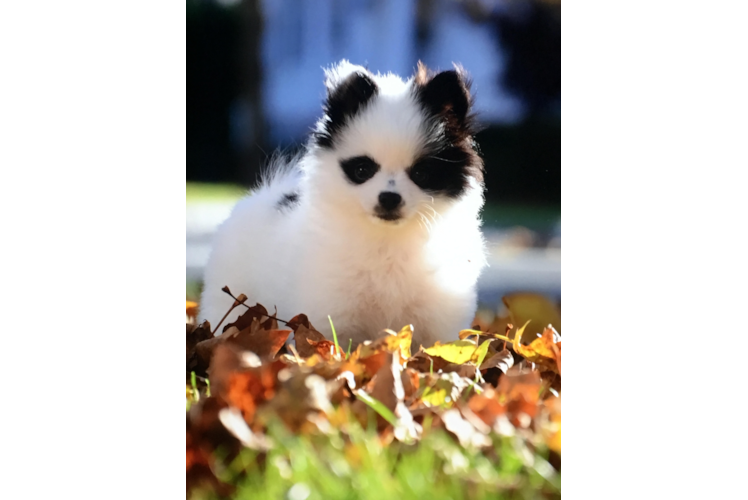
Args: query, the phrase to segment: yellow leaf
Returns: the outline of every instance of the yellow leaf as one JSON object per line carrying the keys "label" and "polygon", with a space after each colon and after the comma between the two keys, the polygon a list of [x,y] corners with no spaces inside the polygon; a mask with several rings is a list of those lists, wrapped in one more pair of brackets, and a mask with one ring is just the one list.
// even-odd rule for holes
{"label": "yellow leaf", "polygon": [[359,355],[360,358],[367,358],[382,351],[391,352],[399,352],[401,365],[411,357],[411,346],[413,334],[413,329],[412,325],[407,325],[401,329],[399,333],[388,331],[388,335],[377,339],[370,344],[362,346]]}
{"label": "yellow leaf", "polygon": [[510,342],[513,340],[508,337],[497,333],[485,332],[477,330],[468,329],[466,330],[461,330],[459,333],[459,338],[462,340],[466,339],[471,336],[478,336],[491,337]]}
{"label": "yellow leaf", "polygon": [[453,402],[445,400],[450,395],[451,386],[445,381],[440,380],[432,387],[427,387],[424,391],[421,397],[422,403],[427,407],[449,407]]}
{"label": "yellow leaf", "polygon": [[523,346],[520,342],[524,331],[530,321],[528,320],[516,333],[514,338],[513,345],[515,351],[524,357],[528,361],[538,364],[543,368],[560,374],[560,344],[554,343],[554,334],[552,328],[545,328],[541,337],[534,340],[527,346]]}
{"label": "yellow leaf", "polygon": [[467,330],[461,330],[459,333],[459,340],[463,340],[471,336],[483,335],[485,333],[484,332],[477,330],[469,329],[465,329]]}
{"label": "yellow leaf", "polygon": [[526,330],[522,340],[527,343],[532,341],[536,338],[536,334],[541,333],[546,326],[550,323],[560,334],[561,330],[561,322],[560,313],[556,305],[542,295],[529,293],[518,293],[502,297],[502,300],[510,313],[511,321],[515,326],[530,323]]}
{"label": "yellow leaf", "polygon": [[522,346],[520,342],[523,335],[525,329],[531,320],[527,320],[523,325],[523,326],[516,330],[514,338],[512,342],[515,352],[522,354]]}
{"label": "yellow leaf", "polygon": [[490,340],[485,341],[479,347],[475,341],[465,340],[460,340],[451,343],[436,345],[423,351],[432,356],[437,356],[449,362],[457,364],[464,364],[470,362],[474,362],[477,366],[485,358]]}

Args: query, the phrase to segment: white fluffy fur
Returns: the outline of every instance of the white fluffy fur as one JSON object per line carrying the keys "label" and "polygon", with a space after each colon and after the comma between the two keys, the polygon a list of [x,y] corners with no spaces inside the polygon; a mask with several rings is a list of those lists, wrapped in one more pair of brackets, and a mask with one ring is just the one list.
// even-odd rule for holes
{"label": "white fluffy fur", "polygon": [[[476,281],[486,261],[478,214],[483,202],[483,187],[473,177],[466,193],[457,200],[429,197],[408,178],[406,171],[433,135],[411,93],[412,79],[404,81],[393,74],[374,76],[380,92],[343,130],[332,152],[310,144],[304,155],[279,168],[254,193],[240,201],[215,236],[214,247],[206,269],[200,316],[215,325],[232,305],[232,299],[220,290],[227,284],[234,294],[246,293],[251,304],[259,302],[285,320],[304,312],[316,328],[332,339],[328,316],[333,320],[339,340],[345,346],[350,338],[356,343],[379,336],[384,328],[397,330],[408,324],[414,325],[414,346],[456,340],[459,329],[468,328],[476,310]],[[358,187],[347,181],[338,160],[367,154],[382,166],[373,178]],[[393,223],[374,217],[374,208],[380,191],[397,191],[404,199],[403,219]],[[331,88],[352,71],[362,68],[344,62],[327,72],[327,88]],[[301,193],[298,206],[278,209],[278,200],[291,191]],[[246,309],[239,306],[226,319],[228,323]]]}

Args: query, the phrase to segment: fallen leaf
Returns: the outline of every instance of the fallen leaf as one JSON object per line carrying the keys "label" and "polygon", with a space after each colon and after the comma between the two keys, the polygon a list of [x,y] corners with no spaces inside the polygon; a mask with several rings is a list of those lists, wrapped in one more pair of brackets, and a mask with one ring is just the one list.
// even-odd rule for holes
{"label": "fallen leaf", "polygon": [[443,344],[424,350],[424,352],[432,356],[437,356],[451,363],[459,364],[472,363],[476,365],[480,365],[487,354],[489,345],[492,340],[486,340],[479,346],[476,342],[469,340],[459,340],[454,342]]}
{"label": "fallen leaf", "polygon": [[398,333],[388,330],[385,331],[387,334],[369,343],[360,346],[359,355],[362,359],[368,357],[381,351],[391,352],[399,352],[399,361],[402,365],[411,357],[410,350],[412,342],[413,333],[413,329],[412,325],[406,325]]}
{"label": "fallen leaf", "polygon": [[451,407],[460,397],[465,389],[474,384],[471,378],[461,376],[456,372],[449,372],[436,375],[430,375],[423,380],[421,392],[421,402],[428,407]]}
{"label": "fallen leaf", "polygon": [[186,326],[186,353],[187,373],[194,371],[204,376],[208,366],[207,362],[202,363],[196,352],[197,345],[212,338],[212,335],[209,323],[206,321],[198,326],[188,323]]}
{"label": "fallen leaf", "polygon": [[483,393],[473,395],[468,402],[468,406],[472,412],[478,416],[484,423],[490,426],[494,426],[497,418],[506,412],[506,407],[499,403],[498,393],[494,389],[489,387]]}
{"label": "fallen leaf", "polygon": [[300,325],[304,325],[308,329],[316,331],[305,314],[298,314],[286,323],[286,326],[291,328],[295,333]]}
{"label": "fallen leaf", "polygon": [[503,297],[502,300],[509,311],[512,323],[516,326],[529,323],[525,329],[521,340],[527,344],[536,338],[536,334],[542,332],[547,324],[552,324],[559,333],[561,330],[561,322],[560,313],[556,305],[543,295],[528,293],[518,293],[509,295]]}
{"label": "fallen leaf", "polygon": [[314,352],[321,356],[325,360],[339,360],[343,358],[345,354],[340,346],[336,347],[334,343],[326,339],[316,341],[306,337],[306,341],[314,350]]}
{"label": "fallen leaf", "polygon": [[261,323],[263,318],[268,319],[269,315],[266,308],[260,304],[255,305],[250,307],[233,322],[225,325],[222,330],[224,333],[233,326],[237,328],[240,331],[250,327],[255,320]]}
{"label": "fallen leaf", "polygon": [[355,358],[360,365],[361,363],[368,378],[372,378],[382,367],[385,363],[389,353],[385,349],[374,353],[366,357],[360,357],[360,352],[357,351],[351,358]]}
{"label": "fallen leaf", "polygon": [[291,330],[283,330],[273,329],[269,330],[261,329],[253,330],[251,326],[234,335],[227,337],[224,342],[233,344],[241,348],[254,352],[262,359],[271,359],[275,357],[278,352],[283,346],[291,333]]}
{"label": "fallen leaf", "polygon": [[528,323],[525,323],[525,325],[516,331],[513,343],[513,348],[517,353],[521,355],[529,362],[538,364],[541,368],[555,372],[560,374],[560,359],[561,353],[560,348],[560,344],[554,344],[555,332],[551,327],[546,327],[540,337],[535,339],[527,346],[522,345],[520,339],[524,336],[523,332]]}
{"label": "fallen leaf", "polygon": [[499,397],[499,402],[505,406],[510,420],[515,427],[522,428],[528,427],[537,413],[541,381],[539,373],[534,370],[525,371],[514,365],[504,376],[499,379],[497,390]]}
{"label": "fallen leaf", "polygon": [[424,351],[420,351],[407,361],[407,366],[416,370],[422,373],[437,373],[450,364],[450,362],[438,356],[433,356],[428,354]]}
{"label": "fallen leaf", "polygon": [[480,366],[481,371],[487,370],[491,368],[499,368],[504,374],[514,365],[514,358],[511,352],[507,349],[503,349],[502,351],[498,352],[487,358],[483,362]]}
{"label": "fallen leaf", "polygon": [[311,325],[307,326],[303,323],[299,323],[294,331],[294,341],[295,347],[299,355],[304,358],[308,358],[317,352],[316,348],[309,342],[319,342],[327,340],[324,335],[317,331],[312,329]]}
{"label": "fallen leaf", "polygon": [[278,384],[278,373],[287,366],[279,359],[274,362],[257,367],[231,373],[228,378],[228,386],[223,392],[225,400],[231,405],[241,410],[246,421],[251,425],[258,407],[262,404],[272,399],[275,395]]}
{"label": "fallen leaf", "polygon": [[405,396],[405,398],[410,398],[418,389],[420,385],[420,379],[419,375],[417,371],[409,367],[404,369],[401,373],[402,382]]}
{"label": "fallen leaf", "polygon": [[387,408],[394,413],[398,403],[404,400],[404,390],[401,377],[402,368],[398,359],[398,355],[393,353],[388,356],[385,363],[376,374],[373,380],[373,387],[369,393],[371,397],[379,401]]}
{"label": "fallen leaf", "polygon": [[481,365],[480,370],[481,376],[484,382],[496,387],[500,378],[504,375],[509,368],[514,365],[516,359],[523,359],[518,355],[508,349],[504,348],[501,351],[489,350],[489,354]]}

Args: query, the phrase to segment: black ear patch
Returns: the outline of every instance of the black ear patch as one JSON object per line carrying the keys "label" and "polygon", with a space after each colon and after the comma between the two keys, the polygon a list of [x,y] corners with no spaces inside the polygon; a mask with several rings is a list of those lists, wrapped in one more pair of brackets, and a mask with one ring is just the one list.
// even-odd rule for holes
{"label": "black ear patch", "polygon": [[418,70],[415,77],[414,88],[417,100],[427,114],[445,123],[445,129],[446,139],[452,144],[457,144],[473,136],[475,132],[474,118],[470,113],[472,106],[472,98],[470,92],[471,82],[463,70],[459,69],[445,71],[435,74],[430,73],[423,64],[419,63]]}
{"label": "black ear patch", "polygon": [[378,92],[378,87],[371,76],[361,71],[356,71],[329,92],[324,108],[325,112],[321,129],[315,133],[315,143],[324,148],[332,148],[335,137],[343,128],[347,122],[364,108]]}
{"label": "black ear patch", "polygon": [[422,87],[419,98],[422,104],[434,115],[447,115],[451,114],[456,120],[461,122],[465,120],[470,106],[469,90],[459,74],[454,70],[442,72],[436,75]]}
{"label": "black ear patch", "polygon": [[473,176],[478,182],[483,183],[483,163],[480,158],[473,137],[476,132],[475,119],[471,112],[472,98],[470,91],[471,83],[466,73],[460,68],[433,74],[420,61],[413,85],[415,98],[434,125],[444,125],[431,132],[440,131],[439,135],[419,160],[414,163],[407,173],[412,181],[426,192],[453,198],[461,196],[469,186],[469,178]]}

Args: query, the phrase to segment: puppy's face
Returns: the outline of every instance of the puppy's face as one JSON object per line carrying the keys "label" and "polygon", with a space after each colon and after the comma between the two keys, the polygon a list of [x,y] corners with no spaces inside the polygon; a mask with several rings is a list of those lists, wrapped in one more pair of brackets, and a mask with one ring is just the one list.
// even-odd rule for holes
{"label": "puppy's face", "polygon": [[473,147],[469,84],[461,70],[446,71],[432,76],[420,63],[417,74],[406,82],[393,75],[373,75],[363,68],[344,62],[327,73],[328,96],[325,106],[325,116],[319,121],[313,138],[319,165],[312,182],[338,210],[366,218],[378,224],[401,225],[412,221],[429,222],[458,201],[472,189],[482,184],[482,163]]}

